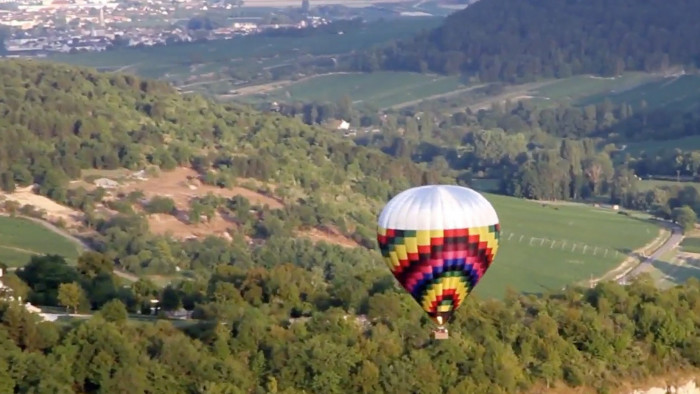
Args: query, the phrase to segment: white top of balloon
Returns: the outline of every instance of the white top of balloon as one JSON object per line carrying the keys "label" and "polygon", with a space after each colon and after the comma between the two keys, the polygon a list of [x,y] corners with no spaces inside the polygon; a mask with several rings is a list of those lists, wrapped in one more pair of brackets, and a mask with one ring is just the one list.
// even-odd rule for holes
{"label": "white top of balloon", "polygon": [[394,196],[386,205],[379,216],[378,225],[385,229],[408,230],[433,230],[460,229],[493,225],[499,223],[496,211],[486,198],[476,191],[467,187],[452,185],[428,185],[408,189]]}

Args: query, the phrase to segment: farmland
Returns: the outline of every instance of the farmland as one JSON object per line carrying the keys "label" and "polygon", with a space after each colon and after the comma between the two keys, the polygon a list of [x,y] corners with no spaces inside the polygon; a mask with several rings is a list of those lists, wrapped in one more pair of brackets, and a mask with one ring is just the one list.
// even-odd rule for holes
{"label": "farmland", "polygon": [[[612,211],[579,204],[553,205],[489,194],[485,194],[497,210],[503,227],[501,246],[494,265],[474,292],[483,297],[502,297],[507,286],[523,292],[539,292],[600,276],[619,265],[628,252],[646,244],[658,235],[658,228],[655,224],[618,214]],[[73,244],[37,224],[23,220],[0,217],[0,259],[11,265],[20,265],[33,253],[60,253],[74,260],[77,252]],[[143,190],[147,197],[158,191],[174,198],[178,206],[183,206],[191,193],[225,193],[229,196],[243,194],[253,202],[280,208],[280,203],[271,198],[246,189],[236,188],[229,190],[199,186],[197,191],[180,185],[191,172],[181,169],[142,182],[120,186],[121,191]],[[189,225],[169,215],[148,215],[151,231],[183,238],[192,234],[200,236],[225,232],[233,224],[219,217],[207,224]],[[343,236],[322,233],[316,229],[298,236],[334,243],[346,247],[359,247]],[[86,178],[94,177],[99,174],[89,174]]]}
{"label": "farmland", "polygon": [[624,253],[642,247],[658,235],[658,226],[652,223],[618,214],[610,210],[575,204],[559,205],[539,204],[535,202],[488,194],[487,198],[491,201],[499,214],[502,225],[501,245],[494,264],[476,289],[475,294],[484,297],[501,297],[508,286],[520,291],[537,293],[551,289],[559,289],[565,285],[600,276],[619,265],[625,258]]}
{"label": "farmland", "polygon": [[29,260],[32,255],[51,253],[62,255],[69,261],[75,261],[79,253],[78,245],[50,230],[38,223],[25,219],[0,216],[0,261],[10,266],[18,266],[23,265]]}
{"label": "farmland", "polygon": [[648,109],[664,108],[672,105],[674,109],[687,110],[694,108],[700,101],[700,75],[670,76],[652,73],[630,72],[617,77],[606,78],[587,75],[581,75],[563,79],[553,79],[518,85],[507,86],[503,93],[493,96],[486,96],[474,89],[467,89],[462,77],[439,76],[406,72],[376,72],[372,73],[342,73],[312,77],[295,82],[290,80],[283,86],[274,87],[263,94],[243,94],[237,99],[248,102],[258,102],[262,100],[291,101],[335,101],[345,95],[349,96],[355,104],[366,103],[378,108],[386,109],[411,103],[416,104],[423,99],[432,99],[452,93],[467,101],[472,111],[488,108],[493,102],[527,99],[540,106],[550,106],[566,103],[576,106],[582,106],[598,103],[607,99],[614,103],[625,102],[638,109],[644,99]]}
{"label": "farmland", "polygon": [[690,150],[700,150],[700,137],[696,135],[681,138],[664,140],[656,140],[633,142],[628,143],[624,153],[635,155],[645,152],[652,153],[657,152],[660,150],[665,150],[682,149],[687,151]]}
{"label": "farmland", "polygon": [[377,72],[373,73],[356,73],[325,75],[316,77],[282,88],[274,90],[264,95],[251,95],[241,100],[254,102],[263,99],[268,100],[305,101],[334,101],[345,95],[349,96],[354,104],[365,103],[378,108],[388,107],[408,101],[421,99],[432,95],[443,94],[465,86],[461,84],[460,78],[455,76],[443,76],[404,72]]}
{"label": "farmland", "polygon": [[266,70],[296,62],[305,56],[324,56],[344,54],[354,50],[366,48],[389,40],[410,37],[422,29],[427,29],[438,25],[442,19],[433,17],[424,18],[405,18],[384,22],[368,23],[359,28],[351,29],[340,34],[319,33],[306,36],[276,36],[254,35],[239,37],[228,40],[218,40],[139,48],[134,47],[117,49],[99,53],[62,54],[49,57],[51,61],[133,73],[144,77],[165,79],[172,81],[197,81],[204,75],[213,74],[208,80],[230,79],[229,70],[242,67],[244,62],[253,62],[256,71]]}
{"label": "farmland", "polygon": [[696,182],[679,182],[668,180],[664,180],[650,179],[648,180],[643,180],[639,182],[639,189],[642,191],[651,190],[655,188],[666,187],[684,187],[691,186],[695,188],[700,192],[700,183]]}

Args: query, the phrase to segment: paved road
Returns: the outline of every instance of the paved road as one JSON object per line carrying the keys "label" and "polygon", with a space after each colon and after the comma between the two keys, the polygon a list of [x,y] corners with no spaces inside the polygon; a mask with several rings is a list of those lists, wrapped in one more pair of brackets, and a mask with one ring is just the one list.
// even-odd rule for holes
{"label": "paved road", "polygon": [[668,240],[642,262],[629,272],[622,277],[619,281],[624,282],[638,275],[651,269],[653,262],[659,259],[663,255],[680,244],[684,237],[681,226],[671,223],[667,223],[667,226],[671,228],[672,233]]}

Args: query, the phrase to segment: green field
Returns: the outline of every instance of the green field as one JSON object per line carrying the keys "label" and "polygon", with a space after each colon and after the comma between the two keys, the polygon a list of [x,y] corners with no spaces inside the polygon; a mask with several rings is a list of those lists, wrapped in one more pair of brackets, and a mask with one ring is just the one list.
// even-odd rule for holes
{"label": "green field", "polygon": [[354,104],[366,103],[378,108],[383,108],[433,95],[446,93],[463,87],[458,76],[444,76],[404,72],[377,72],[373,73],[356,73],[325,75],[312,78],[268,93],[264,95],[252,95],[239,100],[254,102],[260,99],[268,100],[303,101],[336,101],[344,95],[349,96]]}
{"label": "green field", "polygon": [[[581,75],[564,79],[539,82],[535,89],[532,84],[511,87],[511,96],[530,96],[533,103],[544,106],[555,106],[561,103],[582,106],[598,103],[608,99],[614,104],[624,102],[638,108],[642,100],[647,101],[647,108],[651,109],[672,106],[677,109],[688,110],[695,108],[700,102],[700,75],[687,75],[679,77],[665,77],[661,75],[641,72],[628,72],[618,77],[610,78]],[[404,72],[376,72],[363,74],[355,73],[326,75],[304,80],[262,95],[251,95],[239,99],[249,102],[276,100],[281,101],[300,100],[304,101],[319,100],[334,101],[347,94],[356,103],[364,102],[380,108],[451,92],[465,87],[460,77],[439,76]],[[474,94],[464,92],[464,98]],[[490,98],[474,98],[478,101]],[[699,140],[696,145],[700,146]]]}
{"label": "green field", "polygon": [[642,100],[646,101],[648,109],[671,107],[678,110],[687,111],[696,108],[700,102],[700,75],[664,76],[657,74],[638,72],[628,72],[620,76],[607,78],[583,75],[553,81],[540,88],[528,91],[528,95],[554,102],[568,102],[574,105],[581,106],[599,103],[607,99],[616,104],[624,102],[638,108]]}
{"label": "green field", "polygon": [[680,246],[684,252],[693,253],[700,253],[700,238],[686,238],[681,242]]}
{"label": "green field", "polygon": [[[658,235],[658,227],[652,223],[618,214],[609,210],[580,205],[542,205],[535,202],[489,194],[484,194],[497,210],[502,226],[501,245],[493,265],[474,291],[481,297],[502,297],[508,285],[519,291],[538,293],[549,289],[558,290],[568,284],[600,276],[619,265],[625,257],[622,252],[642,247]],[[577,247],[572,251],[575,242]]]}
{"label": "green field", "polygon": [[700,150],[700,136],[696,135],[681,138],[664,140],[653,140],[627,143],[627,147],[624,152],[633,155],[638,155],[644,152],[654,153],[664,149],[670,150],[681,149],[685,151],[696,150]]}
{"label": "green field", "polygon": [[139,48],[133,47],[97,53],[59,54],[46,58],[51,61],[101,68],[119,69],[124,68],[130,72],[149,78],[161,78],[192,74],[191,65],[202,65],[214,70],[231,67],[243,59],[254,60],[266,58],[260,67],[272,67],[293,61],[304,54],[317,55],[342,54],[365,48],[394,39],[411,37],[423,29],[428,29],[439,25],[443,18],[406,18],[392,20],[388,22],[375,22],[366,24],[362,28],[348,31],[341,35],[321,34],[302,37],[275,37],[256,35],[238,37],[228,40],[216,40],[164,46]]}
{"label": "green field", "polygon": [[630,72],[614,78],[607,78],[584,75],[580,75],[554,81],[540,88],[533,90],[530,94],[536,97],[545,97],[553,101],[568,101],[574,103],[581,103],[589,97],[597,97],[603,94],[607,94],[613,91],[620,91],[656,80],[660,78],[651,74],[636,72]]}
{"label": "green field", "polygon": [[646,100],[648,108],[652,109],[665,108],[672,108],[679,111],[690,111],[696,109],[700,103],[700,75],[685,75],[677,77],[667,77],[629,88],[618,88],[613,92],[604,92],[597,94],[591,95],[579,101],[577,104],[583,105],[600,102],[607,98],[615,104],[624,102],[637,107],[642,100]]}
{"label": "green field", "polygon": [[655,188],[666,187],[683,187],[690,186],[695,187],[700,192],[700,183],[696,182],[679,182],[668,180],[643,180],[638,182],[639,186],[638,185],[639,190],[644,191],[651,190]]}
{"label": "green field", "polygon": [[67,260],[75,262],[79,254],[78,246],[69,240],[37,223],[23,218],[13,218],[0,216],[0,261],[10,266],[20,266],[26,264],[32,255],[41,254],[58,254],[64,256]]}

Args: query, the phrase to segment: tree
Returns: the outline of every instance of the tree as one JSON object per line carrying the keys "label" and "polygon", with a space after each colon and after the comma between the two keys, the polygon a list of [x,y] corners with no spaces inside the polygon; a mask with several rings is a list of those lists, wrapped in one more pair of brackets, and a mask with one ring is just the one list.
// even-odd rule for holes
{"label": "tree", "polygon": [[178,310],[182,305],[181,297],[179,293],[176,289],[169,285],[163,290],[161,297],[160,306],[163,310],[170,311]]}
{"label": "tree", "polygon": [[671,216],[673,221],[678,224],[682,227],[684,232],[687,232],[693,229],[697,220],[697,216],[693,209],[686,205],[672,209]]}
{"label": "tree", "polygon": [[116,323],[120,324],[125,322],[128,317],[128,313],[124,304],[119,300],[116,299],[109,301],[103,305],[99,313],[105,320]]}
{"label": "tree", "polygon": [[58,292],[58,300],[60,304],[68,309],[72,309],[73,313],[77,313],[78,308],[80,305],[82,300],[85,296],[82,287],[76,282],[69,283],[63,283],[59,285]]}
{"label": "tree", "polygon": [[73,267],[69,266],[62,256],[54,255],[46,255],[44,256],[32,256],[29,263],[24,267],[17,271],[17,276],[25,282],[32,290],[29,297],[29,301],[35,304],[44,305],[58,305],[57,294],[59,285],[63,283],[78,282],[80,278],[77,272]]}
{"label": "tree", "polygon": [[87,251],[79,256],[77,264],[78,272],[91,279],[101,274],[111,274],[113,269],[113,262],[101,253],[93,251]]}

